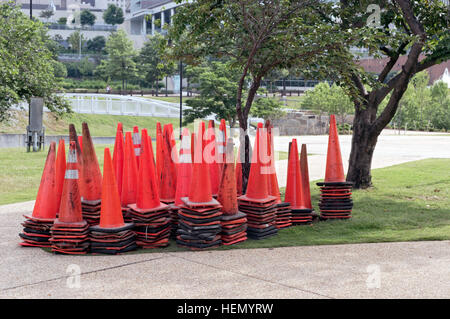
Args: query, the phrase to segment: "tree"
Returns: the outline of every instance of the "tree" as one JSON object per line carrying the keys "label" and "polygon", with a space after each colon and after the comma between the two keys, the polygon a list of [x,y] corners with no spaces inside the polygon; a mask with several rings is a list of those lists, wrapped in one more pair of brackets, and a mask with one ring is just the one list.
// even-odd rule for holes
{"label": "tree", "polygon": [[94,25],[96,18],[96,16],[90,11],[86,9],[84,10],[82,10],[80,16],[80,22],[82,26],[87,25]]}
{"label": "tree", "polygon": [[312,109],[319,112],[321,117],[323,113],[336,114],[341,123],[344,123],[345,115],[354,113],[353,104],[350,98],[343,89],[334,83],[331,87],[328,82],[321,82],[314,87],[314,89],[307,91],[301,101],[301,107],[307,109]]}
{"label": "tree", "polygon": [[156,95],[158,95],[159,81],[166,77],[171,75],[175,72],[176,68],[174,61],[167,59],[167,51],[165,47],[165,41],[163,36],[159,34],[155,34],[154,36],[149,36],[148,38],[136,59],[141,77],[142,84],[147,85],[151,85],[152,88],[156,86]]}
{"label": "tree", "polygon": [[[72,33],[71,33],[67,40],[71,48],[74,52],[79,52],[80,50],[80,41],[81,43],[81,47],[82,49],[86,42],[86,41],[83,35],[80,31],[78,31],[78,30]],[[81,40],[80,38],[81,36]]]}
{"label": "tree", "polygon": [[137,77],[137,68],[134,59],[137,54],[133,47],[132,41],[128,39],[126,34],[123,30],[119,30],[111,34],[108,38],[106,44],[106,51],[108,54],[108,59],[102,60],[98,68],[97,74],[101,73],[101,77],[114,79],[114,78],[122,80],[122,90],[124,90],[126,81]]}
{"label": "tree", "polygon": [[31,96],[38,96],[43,98],[46,107],[57,115],[70,111],[70,106],[64,98],[54,94],[60,88],[54,75],[52,54],[46,46],[46,42],[49,38],[41,21],[31,20],[21,12],[20,7],[7,3],[1,3],[0,8],[0,122],[8,118],[11,107],[22,101],[30,102]]}
{"label": "tree", "polygon": [[[241,130],[241,145],[245,145],[245,162],[243,166],[243,184],[245,190],[250,167],[249,138],[247,134],[247,122],[250,109],[263,78],[275,69],[289,69],[294,66],[322,75],[328,70],[353,67],[350,63],[344,62],[352,59],[352,55],[342,49],[347,43],[347,37],[338,32],[338,26],[331,21],[324,22],[322,16],[329,17],[333,9],[333,3],[313,0],[304,0],[286,1],[282,0],[260,1],[237,0],[233,1],[197,0],[177,8],[177,12],[172,21],[173,25],[169,28],[169,35],[173,45],[172,56],[194,64],[198,58],[209,56],[219,58],[227,56],[235,59],[234,63],[240,74],[236,90],[236,110]],[[244,102],[245,81],[251,84]],[[317,61],[321,59],[329,60],[319,68]],[[331,61],[343,61],[337,65]],[[319,6],[322,11],[318,13]]]}
{"label": "tree", "polygon": [[87,42],[87,48],[89,51],[101,53],[103,52],[106,44],[106,40],[104,36],[97,36],[92,39],[89,39]]}
{"label": "tree", "polygon": [[58,24],[62,25],[66,25],[67,23],[67,17],[60,17],[57,21]]}
{"label": "tree", "polygon": [[40,17],[48,20],[49,19],[54,15],[54,11],[52,10],[43,10],[42,12],[41,10]]}
{"label": "tree", "polygon": [[282,109],[282,105],[279,100],[272,98],[260,97],[255,100],[253,107],[250,112],[250,114],[256,117],[262,118],[265,120],[273,120],[281,117],[286,114]]}
{"label": "tree", "polygon": [[109,4],[107,9],[103,14],[103,18],[105,22],[105,23],[109,24],[114,25],[118,24],[119,25],[123,23],[124,21],[124,17],[123,10],[113,4]]}
{"label": "tree", "polygon": [[199,118],[203,118],[210,115],[215,114],[217,120],[226,119],[231,127],[236,126],[236,109],[237,85],[239,78],[240,72],[232,67],[231,61],[226,62],[218,61],[205,61],[197,66],[187,67],[186,73],[196,85],[196,90],[201,94],[185,102],[191,109],[185,109],[183,113],[185,124],[190,123]]}
{"label": "tree", "polygon": [[[340,0],[339,21],[342,32],[368,29],[373,31],[354,45],[368,50],[373,57],[386,57],[387,61],[379,75],[369,74],[360,69],[352,71],[351,76],[342,79],[349,87],[354,100],[355,115],[353,125],[353,133],[347,180],[353,182],[355,188],[365,188],[371,186],[371,165],[373,154],[379,134],[394,117],[399,107],[399,103],[407,88],[410,81],[415,74],[450,58],[450,40],[448,8],[443,2],[438,0],[422,1],[397,0],[393,1],[377,1],[378,8],[371,5],[375,10],[369,8],[369,4],[373,4],[373,0],[364,1],[358,0]],[[394,66],[398,63],[401,56],[407,57],[399,73],[388,79]],[[382,110],[378,110],[387,96],[389,99]],[[364,14],[368,8],[371,12]]]}
{"label": "tree", "polygon": [[450,93],[448,87],[446,83],[442,81],[437,81],[431,89],[432,107],[433,112],[432,119],[432,124],[434,128],[441,130],[450,130]]}

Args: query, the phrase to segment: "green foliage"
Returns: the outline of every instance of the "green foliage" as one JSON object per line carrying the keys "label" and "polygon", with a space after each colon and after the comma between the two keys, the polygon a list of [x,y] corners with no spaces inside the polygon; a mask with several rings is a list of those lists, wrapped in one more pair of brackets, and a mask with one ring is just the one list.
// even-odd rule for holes
{"label": "green foliage", "polygon": [[123,23],[124,21],[124,17],[123,10],[113,4],[109,4],[107,9],[103,14],[103,18],[105,22],[105,23],[113,25],[119,25]]}
{"label": "green foliage", "polygon": [[82,26],[86,25],[90,25],[90,26],[94,25],[96,18],[96,16],[90,11],[86,9],[84,10],[82,10],[80,16],[80,22]]}
{"label": "green foliage", "polygon": [[[172,75],[177,71],[177,66],[173,60],[167,59],[167,49],[165,45],[166,41],[162,35],[157,33],[153,36],[149,36],[143,47],[136,58],[141,82],[143,86],[153,87],[157,81],[161,81],[163,77]],[[156,85],[157,90],[160,85]]]}
{"label": "green foliage", "polygon": [[441,81],[435,83],[432,87],[428,87],[429,77],[428,72],[424,71],[415,75],[410,82],[407,89],[399,103],[399,109],[393,120],[397,128],[406,128],[420,130],[450,130],[450,91],[445,83]]}
{"label": "green foliage", "polygon": [[334,114],[340,117],[340,122],[343,122],[343,120],[347,114],[353,114],[354,111],[353,104],[350,98],[342,88],[336,84],[330,85],[326,82],[321,82],[314,87],[314,89],[307,91],[301,101],[301,107],[305,109],[310,109],[315,110],[321,113],[324,112],[330,114]]}
{"label": "green foliage", "polygon": [[134,60],[137,54],[133,47],[132,41],[127,36],[123,30],[119,30],[111,34],[108,38],[106,44],[106,51],[108,54],[108,59],[102,60],[99,66],[97,66],[95,74],[105,80],[112,79],[120,79],[122,82],[122,89],[125,89],[125,81],[134,79],[138,76],[136,64]]}
{"label": "green foliage", "polygon": [[279,100],[271,98],[259,97],[261,98],[256,99],[254,103],[250,112],[253,116],[262,118],[265,120],[271,120],[276,119],[281,117],[286,114],[282,109],[282,104]]}
{"label": "green foliage", "polygon": [[58,78],[66,78],[67,76],[67,70],[66,66],[62,63],[55,60],[53,60],[53,72],[55,77]]}
{"label": "green foliage", "polygon": [[86,57],[84,57],[81,61],[75,62],[64,62],[64,64],[67,70],[67,76],[71,78],[76,78],[93,76],[95,68],[95,64],[92,62]]}
{"label": "green foliage", "polygon": [[81,50],[85,45],[86,41],[83,35],[80,31],[79,32],[78,30],[72,33],[71,33],[67,40],[73,52],[79,52],[80,48],[80,36],[81,38]]}
{"label": "green foliage", "polygon": [[54,62],[52,54],[47,47],[48,38],[44,25],[39,21],[35,20],[31,21],[26,15],[21,12],[20,8],[9,2],[0,4],[0,121],[7,120],[10,108],[20,101],[29,101],[32,96],[38,96],[43,98],[46,107],[57,115],[70,111],[69,103],[60,96],[53,94],[59,88],[54,73]]}
{"label": "green foliage", "polygon": [[67,23],[67,17],[62,17],[60,18],[59,18],[57,22],[58,22],[58,24],[62,25],[66,25]]}
{"label": "green foliage", "polygon": [[42,12],[41,10],[40,17],[43,18],[48,19],[54,15],[54,12],[51,10],[43,10]]}
{"label": "green foliage", "polygon": [[216,114],[216,119],[226,119],[231,127],[234,127],[236,120],[236,105],[237,83],[239,79],[239,71],[232,67],[231,62],[211,61],[205,61],[197,66],[189,66],[186,71],[187,75],[193,83],[196,83],[196,89],[200,94],[194,98],[187,100],[186,103],[192,109],[184,109],[184,124],[193,122],[196,118],[203,118],[212,114]]}
{"label": "green foliage", "polygon": [[92,39],[89,39],[86,44],[87,44],[87,50],[93,52],[103,53],[106,44],[106,40],[104,36],[97,36]]}

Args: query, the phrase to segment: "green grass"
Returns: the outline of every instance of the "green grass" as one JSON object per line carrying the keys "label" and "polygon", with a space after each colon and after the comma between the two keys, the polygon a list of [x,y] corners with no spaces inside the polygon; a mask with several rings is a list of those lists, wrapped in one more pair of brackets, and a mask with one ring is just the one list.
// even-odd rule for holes
{"label": "green grass", "polygon": [[[44,113],[44,123],[46,135],[68,135],[68,124],[74,123],[78,133],[81,134],[81,124],[86,121],[89,125],[90,131],[92,136],[115,136],[118,122],[123,122],[124,131],[132,131],[133,126],[137,125],[141,128],[148,128],[149,134],[153,136],[156,128],[156,122],[163,124],[173,123],[175,129],[179,127],[179,118],[164,118],[154,117],[132,116],[93,114],[84,114],[76,113],[68,114],[57,120],[49,113]],[[7,123],[0,124],[0,133],[25,133],[28,122],[28,113],[24,111],[15,111],[11,120]],[[188,128],[192,129],[192,125]]]}

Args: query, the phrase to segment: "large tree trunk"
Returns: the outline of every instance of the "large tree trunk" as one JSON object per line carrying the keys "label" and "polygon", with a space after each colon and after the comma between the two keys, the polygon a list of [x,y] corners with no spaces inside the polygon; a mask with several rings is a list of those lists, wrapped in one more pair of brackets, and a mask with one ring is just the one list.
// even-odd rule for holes
{"label": "large tree trunk", "polygon": [[373,153],[377,142],[378,134],[377,134],[371,130],[371,108],[366,106],[359,111],[356,111],[353,123],[353,129],[352,144],[347,175],[347,181],[352,181],[355,188],[366,188],[371,186],[371,168]]}

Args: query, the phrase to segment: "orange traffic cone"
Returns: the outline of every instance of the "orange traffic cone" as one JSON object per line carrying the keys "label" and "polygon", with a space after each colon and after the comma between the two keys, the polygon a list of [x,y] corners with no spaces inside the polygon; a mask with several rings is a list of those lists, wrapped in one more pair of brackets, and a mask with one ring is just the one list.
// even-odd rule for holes
{"label": "orange traffic cone", "polygon": [[178,168],[177,181],[176,193],[175,198],[175,205],[179,206],[183,204],[181,198],[189,196],[189,188],[191,180],[192,167],[191,148],[189,139],[190,135],[188,128],[184,128],[182,132],[182,139],[180,148],[180,152]]}
{"label": "orange traffic cone", "polygon": [[[69,124],[69,142],[75,142],[76,148],[77,158],[79,171],[81,172],[82,168],[82,154],[80,142],[80,140],[82,139],[78,138],[74,124]],[[79,186],[82,187],[82,185]]]}
{"label": "orange traffic cone", "polygon": [[246,194],[238,197],[239,210],[247,214],[248,223],[247,236],[256,239],[262,239],[277,234],[276,221],[276,197],[269,195],[268,188],[268,184],[269,162],[267,150],[267,133],[260,122],[257,129],[249,177]]}
{"label": "orange traffic cone", "polygon": [[291,206],[291,221],[293,225],[308,223],[312,221],[312,214],[311,216],[312,209],[308,208],[305,201],[304,194],[302,187],[302,179],[298,154],[297,139],[292,139],[289,155],[287,182],[285,196],[285,202],[289,202]]}
{"label": "orange traffic cone", "polygon": [[224,245],[232,245],[246,240],[247,219],[245,214],[238,211],[235,175],[234,152],[234,146],[233,139],[231,138],[227,140],[226,149],[226,156],[222,171],[221,181],[219,189],[218,200],[222,206],[221,212],[223,213],[221,223],[221,240]]}
{"label": "orange traffic cone", "polygon": [[130,222],[131,218],[128,211],[129,209],[127,206],[130,204],[136,203],[137,189],[137,183],[138,173],[133,144],[132,140],[132,136],[131,132],[126,132],[125,139],[124,162],[123,169],[122,188],[121,199],[122,211],[126,222]]}
{"label": "orange traffic cone", "polygon": [[331,114],[330,117],[330,122],[329,135],[327,157],[325,178],[324,182],[328,183],[331,182],[345,182],[345,178],[340,147],[338,135],[337,131],[335,115]]}
{"label": "orange traffic cone", "polygon": [[275,160],[274,147],[272,130],[273,126],[271,124],[269,120],[267,120],[265,125],[267,132],[267,142],[270,161],[269,163],[270,171],[268,175],[268,187],[270,195],[276,197],[276,203],[279,204],[281,203],[280,193],[278,183],[275,166]]}
{"label": "orange traffic cone", "polygon": [[[169,123],[167,132],[168,134],[168,138],[170,142],[171,159],[173,163],[177,164],[178,162],[178,154],[176,148],[176,142],[173,129],[173,124],[171,123]],[[176,170],[175,173],[176,175]]]}
{"label": "orange traffic cone", "polygon": [[161,183],[163,169],[164,161],[163,147],[164,143],[163,138],[163,134],[160,122],[157,122],[156,131],[156,174],[157,178],[156,180],[158,188],[158,191]]}
{"label": "orange traffic cone", "polygon": [[61,199],[62,194],[62,190],[64,182],[65,171],[66,167],[65,145],[64,139],[60,139],[59,142],[58,146],[58,150],[56,160],[56,188],[57,204],[57,208],[59,212],[59,207]]}
{"label": "orange traffic cone", "polygon": [[140,161],[139,159],[141,151],[141,143],[138,126],[134,126],[133,129],[133,142],[135,155],[137,163],[137,167],[139,168]]}
{"label": "orange traffic cone", "polygon": [[80,180],[83,186],[81,189],[82,193],[82,201],[83,217],[89,224],[93,225],[98,224],[100,217],[101,199],[102,177],[96,154],[87,123],[82,123],[83,141],[84,144],[83,149],[83,154],[82,159],[83,163],[82,167]]}
{"label": "orange traffic cone", "polygon": [[168,240],[170,233],[170,225],[169,206],[160,202],[155,177],[155,167],[151,155],[147,129],[142,129],[142,143],[138,181],[138,188],[136,204],[130,204],[130,214],[135,225],[135,232],[137,236],[137,245],[144,248],[164,247],[168,245]]}
{"label": "orange traffic cone", "polygon": [[307,152],[306,144],[302,144],[300,159],[300,164],[302,183],[302,193],[303,191],[302,197],[304,204],[305,208],[312,209],[311,198],[310,190],[309,173],[308,167]]}
{"label": "orange traffic cone", "polygon": [[24,227],[23,233],[19,234],[23,241],[20,245],[25,246],[50,247],[50,234],[49,229],[56,217],[58,209],[58,200],[56,195],[56,180],[55,163],[56,151],[55,153],[56,143],[52,142],[50,146],[45,165],[32,215],[32,216],[23,215],[27,220],[22,224]]}
{"label": "orange traffic cone", "polygon": [[243,189],[242,170],[242,161],[243,155],[241,152],[241,146],[239,146],[238,151],[238,155],[236,161],[236,167],[235,171],[236,175],[236,182],[237,188],[236,186],[237,192],[237,196],[239,196],[243,195]]}
{"label": "orange traffic cone", "polygon": [[159,182],[159,188],[161,201],[167,204],[173,203],[175,199],[176,185],[176,164],[172,157],[172,153],[170,131],[170,125],[165,125],[163,129],[163,143],[162,147],[163,159],[161,175],[161,178]]}
{"label": "orange traffic cone", "polygon": [[51,229],[51,236],[50,241],[52,244],[52,251],[57,253],[72,254],[85,254],[89,248],[88,233],[88,225],[82,216],[81,198],[78,186],[78,173],[76,149],[76,143],[71,140],[67,162],[62,197],[58,217],[55,221]]}
{"label": "orange traffic cone", "polygon": [[83,138],[82,136],[78,136],[78,142],[81,152],[83,148]]}
{"label": "orange traffic cone", "polygon": [[216,153],[216,148],[215,131],[214,120],[210,120],[208,124],[208,128],[206,136],[205,144],[205,149],[204,153],[205,159],[208,164],[210,172],[211,186],[211,190],[214,197],[216,197],[218,192],[219,184],[220,180],[219,171],[219,167],[217,162]]}
{"label": "orange traffic cone", "polygon": [[321,212],[320,217],[322,219],[346,219],[351,218],[351,214],[353,203],[351,196],[351,191],[353,183],[345,181],[345,178],[337,130],[335,115],[330,115],[330,123],[326,169],[325,178],[324,182],[317,183],[318,186],[321,186],[321,194],[319,206]]}
{"label": "orange traffic cone", "polygon": [[124,154],[124,147],[123,143],[124,139],[123,138],[122,123],[119,122],[118,125],[115,142],[113,154],[113,165],[118,187],[119,195],[120,196],[122,189],[123,170]]}

